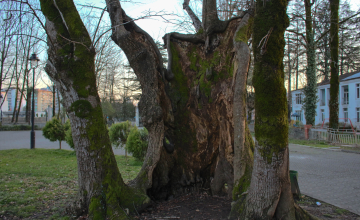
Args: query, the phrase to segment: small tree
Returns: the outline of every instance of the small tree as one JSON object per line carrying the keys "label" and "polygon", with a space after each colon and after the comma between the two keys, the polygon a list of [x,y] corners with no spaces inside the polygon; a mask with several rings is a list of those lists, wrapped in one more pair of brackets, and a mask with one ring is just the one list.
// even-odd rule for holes
{"label": "small tree", "polygon": [[53,142],[55,141],[59,141],[59,149],[61,149],[61,141],[65,140],[65,126],[61,123],[59,119],[55,118],[51,119],[53,120],[48,121],[42,130],[43,132],[43,136]]}
{"label": "small tree", "polygon": [[[125,121],[125,122],[114,124],[110,127],[109,131],[109,135],[111,144],[118,148],[118,147],[122,147],[126,144],[128,136],[130,132],[131,127],[131,123],[129,121]],[[127,151],[125,148],[125,156],[127,156]]]}
{"label": "small tree", "polygon": [[70,146],[70,148],[74,149],[74,145],[72,136],[72,132],[69,118],[64,125],[65,129],[65,139],[66,143]]}
{"label": "small tree", "polygon": [[148,145],[148,131],[144,128],[140,130],[135,126],[133,127],[132,127],[127,139],[126,145],[126,149],[136,158],[141,161],[144,161],[144,158],[146,154]]}

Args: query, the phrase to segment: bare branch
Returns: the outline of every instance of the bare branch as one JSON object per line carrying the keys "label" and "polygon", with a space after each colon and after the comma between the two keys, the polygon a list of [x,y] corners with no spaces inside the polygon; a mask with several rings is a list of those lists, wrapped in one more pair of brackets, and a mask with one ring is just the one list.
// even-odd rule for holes
{"label": "bare branch", "polygon": [[195,27],[197,33],[201,28],[203,28],[201,21],[199,19],[192,10],[189,5],[189,1],[191,0],[184,0],[183,7],[184,10],[186,10],[189,16],[193,22],[194,27]]}

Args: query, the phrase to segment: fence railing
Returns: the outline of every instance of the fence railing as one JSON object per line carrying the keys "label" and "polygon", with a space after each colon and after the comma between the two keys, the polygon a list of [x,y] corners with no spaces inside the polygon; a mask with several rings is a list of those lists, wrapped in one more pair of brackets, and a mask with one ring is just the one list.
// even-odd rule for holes
{"label": "fence railing", "polygon": [[360,145],[360,133],[355,132],[350,129],[345,129],[341,130],[341,129],[336,130],[330,129],[318,129],[314,128],[316,129],[310,129],[309,134],[309,139],[313,140],[322,141],[328,142],[332,144],[343,145]]}

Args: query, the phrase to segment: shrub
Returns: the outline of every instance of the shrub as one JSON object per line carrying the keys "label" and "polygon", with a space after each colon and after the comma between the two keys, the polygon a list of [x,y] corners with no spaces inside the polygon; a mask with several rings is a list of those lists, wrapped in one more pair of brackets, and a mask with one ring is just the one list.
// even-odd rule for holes
{"label": "shrub", "polygon": [[[32,129],[31,125],[2,125],[4,126],[0,126],[0,131],[15,131],[28,130],[32,130]],[[36,125],[34,125],[34,129],[36,130],[40,130],[38,126]]]}
{"label": "shrub", "polygon": [[72,132],[69,118],[64,125],[65,129],[65,139],[66,143],[70,146],[70,148],[74,149],[74,145],[72,136]]}
{"label": "shrub", "polygon": [[145,157],[147,151],[148,139],[148,131],[144,128],[140,130],[135,126],[133,127],[132,127],[128,136],[126,144],[126,149],[137,159],[141,161],[143,161]]}
{"label": "shrub", "polygon": [[130,128],[132,127],[129,121],[125,121],[125,122],[114,124],[110,127],[109,131],[109,135],[110,141],[115,147],[121,147],[125,145],[129,134],[130,132]]}
{"label": "shrub", "polygon": [[53,142],[55,141],[59,141],[59,146],[61,150],[61,141],[65,140],[65,127],[61,122],[61,121],[56,118],[51,119],[53,120],[48,121],[42,130],[43,132],[43,136]]}

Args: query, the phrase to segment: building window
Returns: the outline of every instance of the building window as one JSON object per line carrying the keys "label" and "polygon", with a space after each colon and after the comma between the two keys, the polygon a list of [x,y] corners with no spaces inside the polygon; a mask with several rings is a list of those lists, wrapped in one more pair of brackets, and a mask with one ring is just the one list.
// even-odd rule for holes
{"label": "building window", "polygon": [[356,84],[356,95],[357,93],[356,97],[359,98],[360,98],[360,84]]}
{"label": "building window", "polygon": [[357,122],[360,122],[360,108],[356,108],[357,120]]}
{"label": "building window", "polygon": [[346,108],[343,109],[344,115],[344,122],[348,122],[348,109]]}
{"label": "building window", "polygon": [[325,106],[325,102],[326,98],[325,93],[325,89],[321,89],[320,92],[320,106]]}
{"label": "building window", "polygon": [[342,87],[343,89],[343,104],[349,104],[349,94],[348,85]]}
{"label": "building window", "polygon": [[296,104],[302,104],[302,99],[301,95],[303,94],[299,93],[301,94],[296,94]]}
{"label": "building window", "polygon": [[329,106],[330,96],[330,88],[327,88],[327,102]]}
{"label": "building window", "polygon": [[321,109],[321,121],[322,123],[325,119],[325,114],[324,109]]}
{"label": "building window", "polygon": [[296,120],[301,121],[302,121],[302,111],[300,110],[296,110],[295,113],[299,116],[296,116]]}

